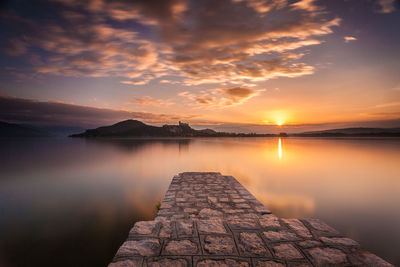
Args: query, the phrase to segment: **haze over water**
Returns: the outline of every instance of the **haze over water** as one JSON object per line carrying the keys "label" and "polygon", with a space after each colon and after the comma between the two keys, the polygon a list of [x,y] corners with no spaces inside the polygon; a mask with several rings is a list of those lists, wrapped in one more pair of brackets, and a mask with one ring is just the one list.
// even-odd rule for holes
{"label": "haze over water", "polygon": [[276,215],[287,218],[317,217],[323,220],[360,243],[362,247],[397,265],[400,261],[397,250],[400,245],[400,185],[398,164],[400,160],[400,140],[394,139],[240,138],[142,140],[128,139],[91,140],[79,139],[55,138],[51,139],[1,139],[0,146],[0,262],[0,266],[106,266],[123,241],[136,220],[151,220],[156,212],[156,205],[163,197],[173,176],[183,171],[217,171],[236,178]]}

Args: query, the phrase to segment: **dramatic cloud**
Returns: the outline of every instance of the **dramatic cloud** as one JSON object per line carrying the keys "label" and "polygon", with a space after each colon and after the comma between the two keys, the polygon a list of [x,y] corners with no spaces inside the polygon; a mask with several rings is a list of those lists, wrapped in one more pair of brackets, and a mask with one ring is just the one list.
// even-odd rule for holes
{"label": "dramatic cloud", "polygon": [[349,42],[357,40],[357,38],[352,36],[345,36],[344,39],[346,43],[350,43]]}
{"label": "dramatic cloud", "polygon": [[395,0],[377,0],[377,3],[379,6],[378,12],[381,13],[389,13],[394,12],[396,8],[395,7]]}
{"label": "dramatic cloud", "polygon": [[43,102],[18,98],[0,97],[0,120],[17,123],[51,125],[70,125],[86,127],[96,127],[115,123],[122,120],[131,119],[135,119],[150,123],[175,123],[180,120],[187,120],[196,117],[191,115],[178,115],[158,114],[142,112],[132,112],[121,110],[105,109],[82,106],[57,102]]}
{"label": "dramatic cloud", "polygon": [[194,85],[210,83],[226,86],[242,86],[278,77],[297,77],[314,73],[314,67],[300,61],[305,52],[300,49],[320,44],[321,40],[316,38],[332,33],[332,28],[339,25],[341,19],[329,17],[322,6],[317,6],[313,0],[290,1],[250,0],[190,1],[180,0],[150,1],[90,0],[86,1],[70,0],[52,0],[50,6],[60,18],[56,19],[49,15],[42,19],[31,19],[18,16],[5,16],[2,22],[11,24],[18,29],[15,36],[8,38],[9,46],[5,51],[10,55],[34,58],[33,68],[36,72],[67,76],[120,77],[123,84],[134,86],[143,85],[158,78],[165,82],[164,76],[177,77],[170,82],[175,84],[178,79],[184,85]]}
{"label": "dramatic cloud", "polygon": [[201,107],[218,108],[236,105],[240,104],[253,97],[259,94],[261,90],[255,90],[247,88],[239,87],[232,88],[219,88],[208,90],[203,90],[198,93],[192,93],[185,91],[180,93],[179,95],[186,98],[193,103],[198,105]]}

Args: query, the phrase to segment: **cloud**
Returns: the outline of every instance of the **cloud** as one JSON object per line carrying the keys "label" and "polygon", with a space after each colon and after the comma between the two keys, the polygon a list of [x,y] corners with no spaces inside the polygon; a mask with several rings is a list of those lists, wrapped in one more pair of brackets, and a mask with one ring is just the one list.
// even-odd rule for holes
{"label": "cloud", "polygon": [[32,100],[17,98],[6,97],[0,96],[0,120],[17,123],[44,125],[69,125],[85,127],[94,127],[112,124],[122,120],[131,119],[135,119],[150,123],[167,123],[165,122],[175,123],[180,120],[187,120],[195,118],[197,116],[191,115],[158,114],[143,112],[134,112],[122,110],[89,107],[60,102],[44,102]]}
{"label": "cloud", "polygon": [[203,90],[198,93],[193,93],[186,91],[179,93],[179,96],[184,97],[192,103],[201,107],[205,106],[209,108],[220,108],[232,106],[241,104],[253,97],[258,95],[262,90],[254,90],[249,88],[239,87],[234,87],[232,88],[218,88],[206,90]]}
{"label": "cloud", "polygon": [[380,13],[390,13],[395,11],[396,10],[395,5],[395,0],[377,0],[377,5],[378,3],[379,9],[377,11]]}
{"label": "cloud", "polygon": [[345,36],[344,39],[346,43],[350,43],[349,42],[357,40],[357,38],[352,36]]}
{"label": "cloud", "polygon": [[126,103],[124,104],[130,105],[135,104],[139,105],[158,106],[168,106],[173,104],[173,102],[169,100],[157,99],[153,98],[149,96],[144,96],[146,97],[139,97],[135,98],[131,101],[124,102]]}
{"label": "cloud", "polygon": [[[323,7],[310,0],[302,0],[294,3],[284,0],[249,0],[187,1],[181,0],[149,1],[92,0],[88,1],[68,0],[52,0],[57,8],[53,12],[61,16],[56,20],[50,17],[42,20],[37,19],[26,22],[19,22],[20,34],[9,39],[14,50],[11,54],[17,55],[35,54],[36,58],[33,68],[36,72],[56,75],[102,77],[120,77],[121,83],[135,86],[144,85],[155,79],[165,76],[173,76],[178,77],[177,81],[184,85],[213,84],[232,86],[239,84],[250,84],[278,77],[297,77],[314,73],[314,67],[300,61],[306,47],[323,43],[320,37],[332,33],[334,27],[340,25],[340,19],[329,16]],[[17,16],[8,20],[10,24],[23,19]],[[268,64],[260,64],[260,62],[277,62]],[[37,53],[38,49],[46,53]]]}
{"label": "cloud", "polygon": [[375,107],[378,108],[383,108],[387,107],[400,106],[400,101],[396,101],[398,102],[390,102],[376,105]]}

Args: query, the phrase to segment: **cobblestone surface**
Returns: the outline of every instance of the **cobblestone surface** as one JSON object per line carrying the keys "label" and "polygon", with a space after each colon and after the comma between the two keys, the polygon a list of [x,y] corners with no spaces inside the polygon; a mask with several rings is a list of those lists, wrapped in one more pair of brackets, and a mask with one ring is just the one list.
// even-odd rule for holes
{"label": "cobblestone surface", "polygon": [[224,176],[219,173],[192,173],[182,173],[174,177],[161,205],[156,218],[152,221],[136,222],[127,239],[116,253],[110,267],[125,266],[238,266],[242,267],[253,266],[393,266],[372,253],[362,250],[357,242],[342,235],[337,231],[319,219],[280,219],[274,215],[248,192],[233,176]]}

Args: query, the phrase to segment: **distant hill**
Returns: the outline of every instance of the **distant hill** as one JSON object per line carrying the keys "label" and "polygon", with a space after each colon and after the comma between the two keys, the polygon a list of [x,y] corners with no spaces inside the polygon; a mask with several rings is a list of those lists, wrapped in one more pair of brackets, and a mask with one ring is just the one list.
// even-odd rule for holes
{"label": "distant hill", "polygon": [[49,133],[32,127],[26,126],[24,126],[16,124],[11,123],[3,122],[0,121],[0,137],[48,137],[53,136]]}
{"label": "distant hill", "polygon": [[307,132],[296,134],[291,134],[291,136],[308,137],[316,137],[321,136],[319,137],[351,136],[359,137],[366,136],[375,136],[379,137],[380,136],[385,137],[396,136],[394,137],[400,136],[400,128],[369,128],[360,127],[356,128],[352,128],[332,129],[320,131],[315,131]]}
{"label": "distant hill", "polygon": [[215,131],[210,129],[198,130],[191,128],[188,124],[179,122],[179,125],[165,125],[161,127],[148,125],[140,121],[136,120],[126,120],[110,126],[99,127],[99,128],[87,130],[83,133],[71,135],[71,137],[141,137],[139,136],[146,137],[202,137],[215,136],[219,134]]}

